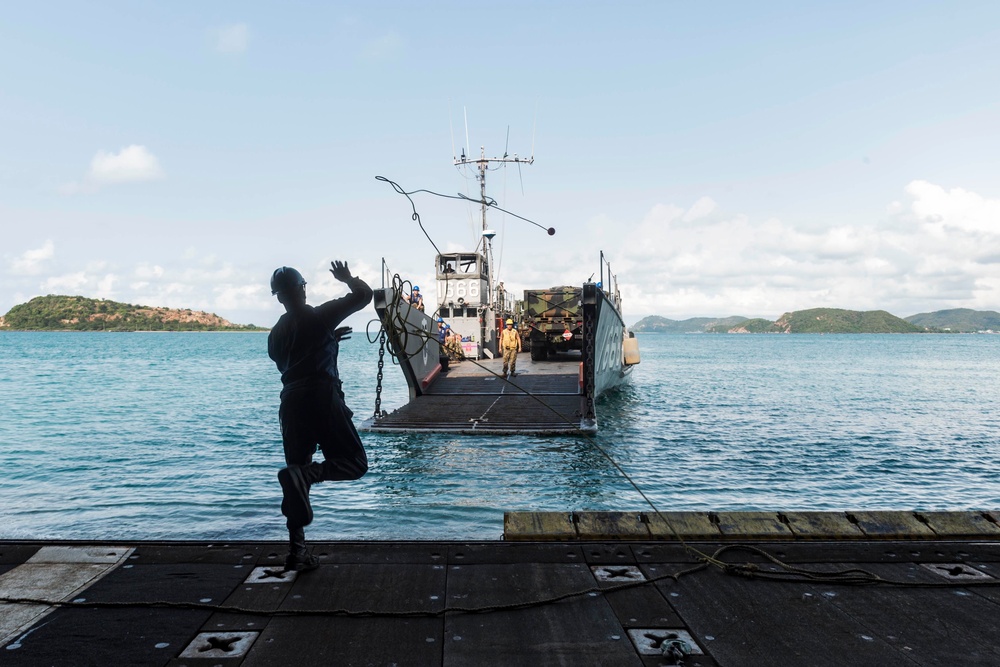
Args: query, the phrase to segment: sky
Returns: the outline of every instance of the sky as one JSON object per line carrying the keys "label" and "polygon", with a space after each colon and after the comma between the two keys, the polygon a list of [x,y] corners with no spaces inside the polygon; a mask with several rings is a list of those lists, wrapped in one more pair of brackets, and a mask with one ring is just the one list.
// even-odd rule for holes
{"label": "sky", "polygon": [[[652,314],[671,318],[740,316],[776,319],[785,312],[817,307],[888,311],[901,317],[950,308],[1000,310],[1000,2],[979,2],[588,2],[72,2],[10,3],[0,24],[0,314],[38,295],[71,294],[144,305],[207,310],[241,324],[271,325],[282,311],[267,287],[272,270],[285,264],[303,271],[312,304],[345,293],[326,269],[338,259],[377,288],[384,267],[430,290],[436,251],[471,250],[481,229],[473,204],[424,194],[412,195],[427,236],[411,218],[410,202],[375,176],[391,179],[405,189],[479,196],[474,175],[452,163],[459,154],[535,158],[487,173],[487,193],[515,217],[491,210],[497,276],[510,291],[580,283],[599,272],[602,251],[618,279],[627,323]],[[557,230],[552,237],[520,217]]]}

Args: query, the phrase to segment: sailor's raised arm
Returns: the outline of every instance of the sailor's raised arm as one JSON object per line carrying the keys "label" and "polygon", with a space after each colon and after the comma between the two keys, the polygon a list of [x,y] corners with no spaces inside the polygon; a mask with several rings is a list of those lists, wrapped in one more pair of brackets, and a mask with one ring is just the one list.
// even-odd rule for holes
{"label": "sailor's raised arm", "polygon": [[364,280],[351,274],[347,263],[338,260],[332,262],[330,271],[336,279],[346,284],[351,289],[350,293],[340,298],[325,303],[318,308],[332,319],[336,319],[337,323],[348,315],[361,309],[370,303],[373,297],[373,291]]}

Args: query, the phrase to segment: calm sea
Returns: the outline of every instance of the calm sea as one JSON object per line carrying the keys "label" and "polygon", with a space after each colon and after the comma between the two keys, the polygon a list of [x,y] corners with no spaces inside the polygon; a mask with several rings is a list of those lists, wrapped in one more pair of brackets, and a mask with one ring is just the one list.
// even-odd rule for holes
{"label": "calm sea", "polygon": [[[602,400],[600,432],[593,440],[586,437],[488,437],[363,434],[371,464],[370,474],[356,482],[323,485],[313,489],[316,520],[308,530],[310,539],[498,539],[504,510],[646,510],[639,493],[594,445],[608,453],[661,510],[740,510],[949,509],[1000,508],[1000,336],[978,335],[640,335],[641,360],[630,387]],[[24,333],[0,333],[0,538],[105,539],[285,539],[276,472],[283,465],[277,419],[279,376],[267,356],[265,333]],[[378,349],[359,331],[341,349],[341,368],[349,403],[359,421],[373,413]],[[396,368],[387,365],[382,407],[395,407],[405,399],[405,387]]]}

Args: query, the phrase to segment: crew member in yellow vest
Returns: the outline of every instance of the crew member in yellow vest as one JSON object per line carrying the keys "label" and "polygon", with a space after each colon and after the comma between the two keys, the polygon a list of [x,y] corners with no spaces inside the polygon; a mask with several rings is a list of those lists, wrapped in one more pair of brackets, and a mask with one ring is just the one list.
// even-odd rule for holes
{"label": "crew member in yellow vest", "polygon": [[509,368],[510,376],[516,376],[515,370],[516,366],[517,356],[521,349],[521,342],[519,333],[513,329],[513,320],[507,319],[505,323],[505,327],[500,336],[500,345],[503,357],[503,368],[502,373],[506,376]]}

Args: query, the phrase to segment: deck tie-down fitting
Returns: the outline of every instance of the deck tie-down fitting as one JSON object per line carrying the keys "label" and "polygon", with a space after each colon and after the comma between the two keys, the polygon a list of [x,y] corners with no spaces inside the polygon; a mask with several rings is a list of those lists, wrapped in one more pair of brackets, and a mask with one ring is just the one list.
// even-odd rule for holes
{"label": "deck tie-down fitting", "polygon": [[615,566],[599,565],[591,568],[595,578],[599,581],[620,581],[624,580],[633,581],[640,581],[646,578],[637,566]]}
{"label": "deck tie-down fitting", "polygon": [[258,636],[260,632],[224,632],[222,633],[199,633],[178,657],[182,658],[230,658],[245,657]]}
{"label": "deck tie-down fitting", "polygon": [[687,655],[702,655],[703,653],[688,631],[677,629],[657,629],[628,629],[629,636],[640,655],[661,655],[673,661],[667,664],[679,665]]}

